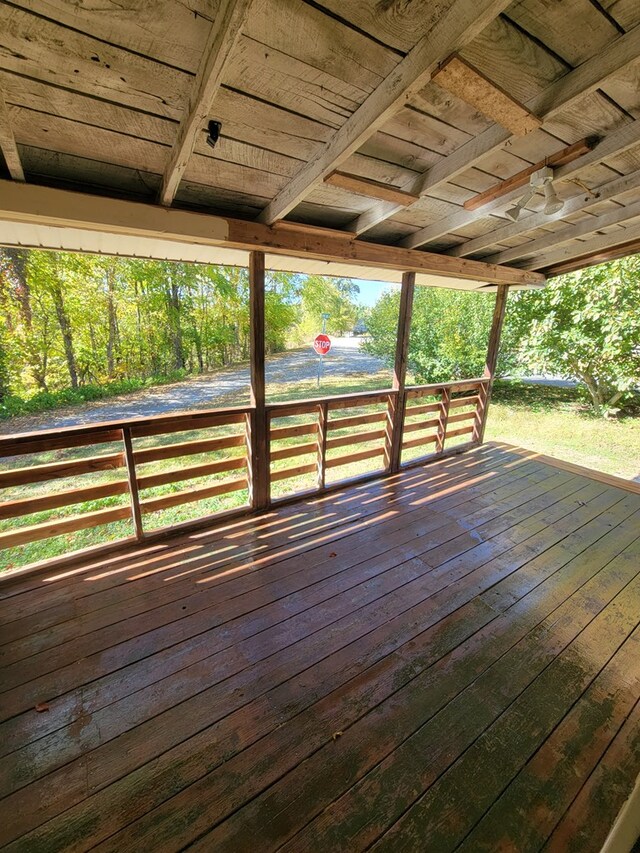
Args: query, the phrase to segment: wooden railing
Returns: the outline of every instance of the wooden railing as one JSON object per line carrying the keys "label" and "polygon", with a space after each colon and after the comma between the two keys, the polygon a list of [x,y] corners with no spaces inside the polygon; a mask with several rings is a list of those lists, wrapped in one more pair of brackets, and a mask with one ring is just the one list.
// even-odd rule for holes
{"label": "wooden railing", "polygon": [[[490,380],[476,379],[468,381],[409,387],[403,392],[388,390],[266,405],[266,459],[252,451],[257,409],[249,406],[100,424],[0,437],[0,487],[6,495],[0,502],[0,550],[9,548],[113,524],[119,535],[113,546],[131,540],[148,539],[192,524],[202,525],[231,514],[237,515],[256,508],[255,483],[263,476],[268,494],[267,506],[304,493],[317,493],[352,481],[377,476],[478,444]],[[175,508],[198,504],[195,518],[175,521]],[[72,479],[72,487],[52,488],[58,482]],[[393,448],[399,443],[402,456],[394,461]],[[52,510],[63,510],[53,519]],[[16,519],[12,527],[2,523]]]}

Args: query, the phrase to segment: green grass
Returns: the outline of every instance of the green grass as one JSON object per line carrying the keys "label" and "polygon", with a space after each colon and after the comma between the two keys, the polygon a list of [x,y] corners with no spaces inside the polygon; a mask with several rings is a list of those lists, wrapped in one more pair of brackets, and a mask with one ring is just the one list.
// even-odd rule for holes
{"label": "green grass", "polygon": [[634,414],[615,420],[608,420],[591,414],[580,390],[509,382],[498,382],[495,386],[489,413],[485,439],[503,441],[607,473],[629,479],[640,478],[640,417],[635,408]]}
{"label": "green grass", "polygon": [[[496,383],[485,439],[502,441],[627,478],[640,476],[640,415],[612,421],[592,416],[577,389],[563,389],[503,382]],[[132,534],[129,520],[0,551],[0,571],[15,568]],[[389,386],[389,372],[375,374],[328,378],[317,388],[315,381],[288,383],[268,386],[268,402],[274,402],[379,390]],[[171,525],[247,504],[247,490],[167,509],[144,517],[147,529]],[[120,469],[5,490],[3,500],[31,498],[64,490],[113,481],[125,476]],[[0,532],[128,502],[128,496],[121,495],[0,522]],[[24,458],[5,460],[4,469],[120,451],[120,447],[103,445],[64,451],[53,451]],[[170,459],[141,466],[139,474],[150,474],[173,468],[192,466],[241,454],[242,447],[218,452]],[[239,432],[242,428],[237,425],[208,431],[170,434],[136,441],[137,448]],[[145,491],[144,498],[153,497],[213,483],[220,479],[242,475],[239,471],[168,484]],[[327,472],[327,483],[381,468],[382,458],[376,457],[334,468]],[[296,478],[273,482],[272,493],[275,498],[315,487],[314,472]],[[315,453],[273,462],[274,471],[313,462]],[[349,447],[336,448],[328,454],[330,459],[373,446],[363,443]],[[367,407],[340,411],[340,416],[383,410],[385,404],[372,404]],[[312,435],[280,440],[277,448],[314,441]],[[313,416],[303,415],[286,419],[286,425],[309,422]],[[218,405],[238,405],[237,398],[229,396]],[[348,430],[335,430],[331,436],[345,435]],[[426,452],[418,447],[416,455]]]}

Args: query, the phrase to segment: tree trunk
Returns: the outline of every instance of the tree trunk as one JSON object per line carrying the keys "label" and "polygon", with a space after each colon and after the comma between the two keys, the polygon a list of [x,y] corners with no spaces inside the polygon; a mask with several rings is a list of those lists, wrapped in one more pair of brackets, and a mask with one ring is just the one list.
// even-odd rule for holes
{"label": "tree trunk", "polygon": [[55,282],[51,290],[58,322],[63,339],[64,348],[71,385],[74,389],[78,387],[78,376],[73,344],[72,332],[69,320],[64,304],[63,294],[59,283]]}
{"label": "tree trunk", "polygon": [[117,322],[115,301],[114,294],[115,279],[113,267],[109,267],[106,272],[107,290],[108,326],[107,357],[107,371],[109,379],[113,379],[115,372],[115,353],[117,338]]}
{"label": "tree trunk", "polygon": [[183,347],[181,320],[181,302],[179,285],[172,273],[168,296],[172,344],[174,367],[177,371],[183,369],[185,365]]}
{"label": "tree trunk", "polygon": [[10,262],[10,275],[13,282],[15,299],[17,300],[23,328],[23,336],[24,348],[30,372],[33,380],[40,389],[46,390],[46,353],[42,359],[39,353],[33,328],[33,315],[31,291],[27,273],[28,257],[28,250],[9,248],[4,248],[4,255]]}

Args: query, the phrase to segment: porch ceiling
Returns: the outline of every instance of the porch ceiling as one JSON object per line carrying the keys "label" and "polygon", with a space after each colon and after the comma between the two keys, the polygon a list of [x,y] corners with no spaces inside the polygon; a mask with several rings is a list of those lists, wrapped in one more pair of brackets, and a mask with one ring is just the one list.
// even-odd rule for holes
{"label": "porch ceiling", "polygon": [[[363,0],[347,4],[331,0],[202,0],[87,4],[50,0],[0,1],[0,140],[5,178],[200,211],[273,226],[286,221],[337,231],[353,243],[428,251],[455,262],[467,258],[551,273],[638,250],[640,243],[640,5],[634,0],[566,0],[558,5],[529,0],[447,0],[443,3]],[[520,186],[473,210],[463,207],[470,199],[585,138],[595,136],[599,144],[555,169],[555,186],[565,208],[546,217],[542,193],[537,193],[514,224],[504,213],[523,192]],[[445,59],[457,53],[472,70],[471,86],[460,97],[432,79]],[[473,97],[474,79],[496,94],[498,106]],[[380,279],[360,264],[354,273],[345,266],[334,274]],[[216,147],[206,144],[210,120],[222,122]],[[514,108],[519,129],[524,114],[527,135],[511,135]],[[307,258],[308,271],[319,271],[325,262]],[[42,245],[61,240],[51,232]],[[271,265],[286,265],[280,252]]]}

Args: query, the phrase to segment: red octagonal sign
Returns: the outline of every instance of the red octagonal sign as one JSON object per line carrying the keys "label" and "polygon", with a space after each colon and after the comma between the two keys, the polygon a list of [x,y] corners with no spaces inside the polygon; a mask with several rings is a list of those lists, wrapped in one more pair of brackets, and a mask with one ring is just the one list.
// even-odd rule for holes
{"label": "red octagonal sign", "polygon": [[316,352],[320,355],[324,355],[328,353],[331,347],[331,340],[328,335],[322,333],[317,335],[313,342],[313,347]]}

